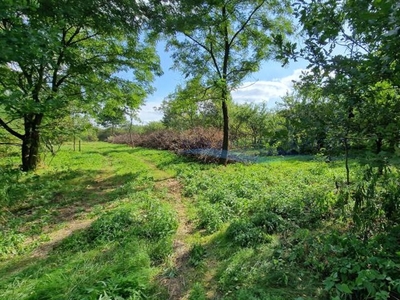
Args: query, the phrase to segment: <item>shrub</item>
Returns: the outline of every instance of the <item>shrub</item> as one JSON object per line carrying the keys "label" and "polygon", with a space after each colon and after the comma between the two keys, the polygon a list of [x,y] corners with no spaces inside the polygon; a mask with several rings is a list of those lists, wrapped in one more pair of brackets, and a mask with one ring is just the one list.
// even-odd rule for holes
{"label": "shrub", "polygon": [[277,258],[294,267],[302,266],[313,271],[321,276],[326,292],[330,299],[388,299],[389,295],[397,295],[400,291],[400,281],[399,277],[400,257],[397,246],[386,248],[387,243],[393,243],[393,233],[363,242],[353,233],[344,234],[339,232],[334,232],[330,235],[322,235],[303,229],[299,229],[289,238],[282,241],[282,249],[276,251]]}
{"label": "shrub", "polygon": [[273,234],[278,233],[286,229],[288,225],[288,224],[281,216],[275,213],[271,212],[257,212],[252,218],[252,223],[256,226],[262,227],[265,232],[269,234]]}

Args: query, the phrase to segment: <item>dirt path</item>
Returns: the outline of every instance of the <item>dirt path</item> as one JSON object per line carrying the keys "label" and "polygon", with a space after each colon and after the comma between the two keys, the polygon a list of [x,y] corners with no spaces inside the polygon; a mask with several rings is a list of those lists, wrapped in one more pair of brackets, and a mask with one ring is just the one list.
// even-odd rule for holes
{"label": "dirt path", "polygon": [[193,230],[193,225],[187,217],[185,205],[183,204],[184,199],[181,195],[181,185],[176,179],[172,178],[158,181],[156,184],[156,189],[167,191],[166,198],[174,208],[177,213],[179,223],[173,245],[174,251],[171,258],[171,263],[174,270],[169,276],[164,275],[159,278],[162,285],[164,285],[168,290],[171,300],[187,299],[190,286],[190,282],[188,282],[188,273],[190,273],[189,258],[190,245],[188,244],[186,240]]}
{"label": "dirt path", "polygon": [[94,219],[85,219],[83,220],[73,220],[67,223],[65,227],[61,229],[54,231],[49,234],[49,241],[42,244],[31,253],[31,257],[39,258],[43,258],[48,256],[49,252],[63,240],[70,235],[76,231],[84,229],[90,226]]}

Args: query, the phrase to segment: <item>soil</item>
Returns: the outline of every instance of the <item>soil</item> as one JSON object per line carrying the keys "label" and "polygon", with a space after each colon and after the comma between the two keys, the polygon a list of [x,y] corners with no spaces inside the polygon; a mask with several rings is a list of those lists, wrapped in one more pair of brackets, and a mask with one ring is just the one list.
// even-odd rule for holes
{"label": "soil", "polygon": [[189,254],[190,248],[188,243],[186,242],[187,238],[193,230],[193,225],[188,218],[186,213],[186,209],[183,202],[184,200],[181,195],[181,187],[179,182],[176,179],[171,178],[157,182],[156,189],[167,189],[167,197],[177,213],[177,217],[179,222],[173,246],[174,250],[171,259],[171,263],[174,267],[173,272],[168,275],[164,275],[159,278],[162,285],[166,287],[170,295],[169,300],[188,299],[188,290],[190,286],[188,274],[191,272],[191,268],[189,264]]}
{"label": "soil", "polygon": [[52,249],[56,246],[64,239],[76,231],[84,229],[90,226],[94,219],[86,219],[84,220],[72,220],[66,224],[64,228],[54,231],[49,234],[49,241],[42,244],[32,252],[31,257],[42,258],[46,257]]}

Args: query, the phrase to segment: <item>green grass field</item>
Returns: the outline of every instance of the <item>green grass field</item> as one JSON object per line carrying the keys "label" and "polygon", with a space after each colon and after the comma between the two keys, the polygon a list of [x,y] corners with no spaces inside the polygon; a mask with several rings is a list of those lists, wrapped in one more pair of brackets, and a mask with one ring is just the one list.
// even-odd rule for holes
{"label": "green grass field", "polygon": [[[341,200],[337,185],[345,180],[345,172],[342,161],[326,163],[317,159],[274,159],[255,164],[233,164],[226,167],[194,162],[169,152],[128,147],[103,143],[84,143],[81,152],[74,152],[68,144],[53,158],[47,157],[37,172],[26,174],[19,172],[17,152],[11,149],[0,153],[0,299],[244,299],[366,299],[364,291],[374,299],[387,299],[391,288],[394,292],[400,286],[398,244],[387,240],[395,235],[379,237],[362,242],[353,231],[350,205],[338,205]],[[351,162],[352,178],[359,176],[361,168],[357,163]]]}

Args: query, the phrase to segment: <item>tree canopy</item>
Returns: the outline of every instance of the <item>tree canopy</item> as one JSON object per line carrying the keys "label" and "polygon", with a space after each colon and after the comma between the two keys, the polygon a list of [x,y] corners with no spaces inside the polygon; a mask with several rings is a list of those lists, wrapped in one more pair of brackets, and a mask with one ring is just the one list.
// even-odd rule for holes
{"label": "tree canopy", "polygon": [[165,30],[169,39],[168,48],[173,50],[174,67],[179,70],[188,78],[200,78],[205,87],[215,90],[219,97],[223,118],[223,127],[224,135],[221,156],[221,162],[226,164],[227,160],[229,139],[229,122],[228,105],[231,91],[239,86],[246,77],[259,70],[262,60],[278,58],[278,46],[282,46],[285,36],[292,33],[290,14],[291,9],[290,1],[275,1],[271,0],[253,1],[199,1],[179,1],[163,6],[166,11]]}
{"label": "tree canopy", "polygon": [[[52,120],[59,119],[78,107],[85,112],[96,106],[102,106],[110,99],[128,107],[138,107],[143,101],[147,93],[151,91],[150,83],[154,74],[160,74],[158,59],[152,41],[143,39],[141,34],[145,21],[140,5],[129,1],[90,1],[2,1],[0,9],[0,45],[3,50],[0,56],[0,105],[8,115],[0,119],[0,125],[9,133],[22,141],[22,169],[26,171],[35,169],[37,164],[41,130],[41,126],[46,122],[51,125]],[[131,80],[124,80],[117,76],[118,71],[131,71]]]}

